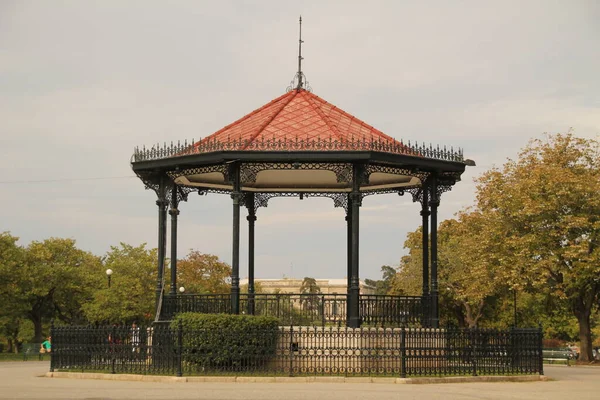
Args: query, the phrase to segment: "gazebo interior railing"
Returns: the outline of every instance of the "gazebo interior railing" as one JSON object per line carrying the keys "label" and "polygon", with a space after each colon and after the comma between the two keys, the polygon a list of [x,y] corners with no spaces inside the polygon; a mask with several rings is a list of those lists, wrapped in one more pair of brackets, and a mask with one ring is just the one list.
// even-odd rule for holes
{"label": "gazebo interior railing", "polygon": [[[345,326],[347,321],[347,294],[296,294],[286,293],[266,294],[259,294],[240,294],[240,313],[254,315],[272,316],[279,319],[281,325],[311,326]],[[394,327],[411,326],[427,326],[429,313],[428,298],[418,296],[371,295],[361,294],[359,300],[359,315],[364,326]],[[215,314],[232,314],[231,294],[172,294],[164,296],[161,311],[161,320],[166,321],[171,320],[177,313],[192,312]]]}

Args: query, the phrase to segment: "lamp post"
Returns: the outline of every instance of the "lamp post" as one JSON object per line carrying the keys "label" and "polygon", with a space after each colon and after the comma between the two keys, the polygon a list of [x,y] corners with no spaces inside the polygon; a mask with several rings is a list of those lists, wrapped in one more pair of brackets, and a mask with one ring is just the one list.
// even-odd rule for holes
{"label": "lamp post", "polygon": [[107,269],[105,273],[106,273],[108,281],[108,288],[112,287],[111,286],[111,276],[113,272],[112,269]]}
{"label": "lamp post", "polygon": [[179,288],[179,292],[183,294],[185,292],[185,288],[182,286]]}
{"label": "lamp post", "polygon": [[517,293],[516,288],[513,288],[513,302],[514,310],[513,308],[514,320],[514,326],[516,329],[517,325]]}

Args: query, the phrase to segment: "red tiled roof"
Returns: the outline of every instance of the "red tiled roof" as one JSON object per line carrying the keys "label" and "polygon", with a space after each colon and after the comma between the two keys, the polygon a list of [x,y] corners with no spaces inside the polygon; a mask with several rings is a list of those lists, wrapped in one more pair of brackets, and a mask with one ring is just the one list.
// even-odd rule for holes
{"label": "red tiled roof", "polygon": [[264,141],[274,141],[289,142],[299,140],[313,143],[317,141],[358,142],[382,142],[397,146],[404,147],[400,142],[338,108],[312,93],[303,89],[295,89],[277,98],[258,109],[196,143],[194,147],[201,147],[205,144],[214,142],[225,143],[235,142],[244,144],[239,150],[252,149],[257,142]]}

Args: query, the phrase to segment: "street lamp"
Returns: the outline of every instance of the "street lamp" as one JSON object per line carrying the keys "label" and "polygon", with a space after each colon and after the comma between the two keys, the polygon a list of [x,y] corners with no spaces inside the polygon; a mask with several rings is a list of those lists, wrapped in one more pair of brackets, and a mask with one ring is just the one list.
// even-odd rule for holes
{"label": "street lamp", "polygon": [[515,287],[513,290],[513,302],[514,310],[513,308],[514,320],[514,326],[516,329],[517,325],[517,291]]}
{"label": "street lamp", "polygon": [[108,280],[108,288],[110,288],[111,284],[111,276],[113,272],[112,269],[107,269],[105,273],[106,273]]}
{"label": "street lamp", "polygon": [[185,292],[185,288],[182,286],[179,288],[179,292],[183,294]]}

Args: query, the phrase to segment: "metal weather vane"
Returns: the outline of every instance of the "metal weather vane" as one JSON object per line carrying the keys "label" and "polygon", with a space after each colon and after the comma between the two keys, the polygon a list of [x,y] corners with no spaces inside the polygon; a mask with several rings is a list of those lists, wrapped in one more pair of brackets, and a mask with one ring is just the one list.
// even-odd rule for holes
{"label": "metal weather vane", "polygon": [[302,39],[302,18],[300,15],[299,22],[299,40],[298,63],[298,70],[287,89],[288,92],[292,90],[299,90],[304,89],[308,91],[312,91],[312,90],[305,75],[302,71],[302,59],[303,61],[302,52],[302,43],[304,42]]}

